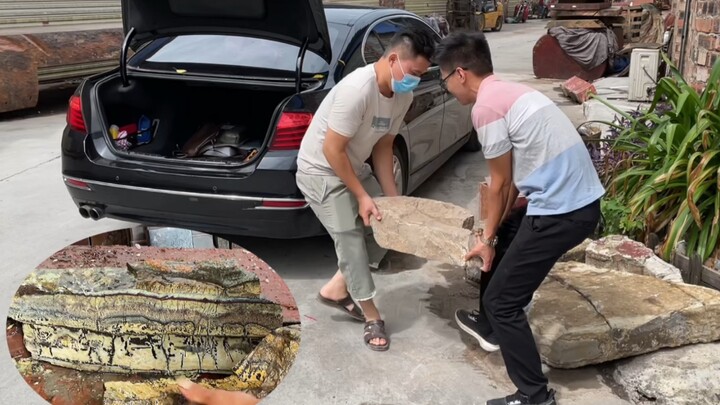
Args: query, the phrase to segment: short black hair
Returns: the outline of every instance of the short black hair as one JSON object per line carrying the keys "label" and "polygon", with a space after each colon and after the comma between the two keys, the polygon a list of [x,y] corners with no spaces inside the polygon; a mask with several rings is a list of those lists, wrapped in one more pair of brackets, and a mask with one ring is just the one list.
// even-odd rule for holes
{"label": "short black hair", "polygon": [[485,76],[493,73],[493,68],[492,59],[488,43],[483,33],[479,32],[468,33],[464,32],[458,32],[445,37],[437,47],[434,56],[434,62],[438,64],[443,70],[448,71],[461,67],[479,76]]}
{"label": "short black hair", "polygon": [[419,56],[423,57],[429,61],[431,61],[435,51],[436,44],[436,40],[429,32],[429,30],[424,30],[414,27],[409,27],[393,35],[385,54],[386,56],[399,47],[403,48],[405,55],[414,58]]}

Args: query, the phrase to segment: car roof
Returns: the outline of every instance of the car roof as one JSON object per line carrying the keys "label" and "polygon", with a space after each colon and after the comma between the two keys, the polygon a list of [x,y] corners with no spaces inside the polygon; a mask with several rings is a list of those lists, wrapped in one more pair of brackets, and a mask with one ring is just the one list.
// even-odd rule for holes
{"label": "car roof", "polygon": [[412,13],[399,9],[378,7],[366,6],[356,6],[346,5],[328,4],[324,6],[327,22],[331,23],[347,25],[352,25],[362,18],[371,16],[377,18],[378,18],[388,15],[413,15]]}

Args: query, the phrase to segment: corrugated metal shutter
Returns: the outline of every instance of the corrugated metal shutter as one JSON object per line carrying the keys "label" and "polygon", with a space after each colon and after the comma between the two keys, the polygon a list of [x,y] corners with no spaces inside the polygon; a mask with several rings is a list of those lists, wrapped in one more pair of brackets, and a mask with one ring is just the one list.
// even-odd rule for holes
{"label": "corrugated metal shutter", "polygon": [[447,0],[406,0],[405,5],[405,9],[421,16],[428,16],[433,14],[437,14],[442,16],[446,15]]}
{"label": "corrugated metal shutter", "polygon": [[375,6],[375,7],[379,6],[379,0],[323,0],[323,3],[330,4],[341,4],[361,6]]}
{"label": "corrugated metal shutter", "polygon": [[76,0],[72,1],[50,0],[0,0],[0,27],[6,28],[17,27],[44,27],[58,25],[75,25],[79,24],[121,22],[121,9],[120,0]]}

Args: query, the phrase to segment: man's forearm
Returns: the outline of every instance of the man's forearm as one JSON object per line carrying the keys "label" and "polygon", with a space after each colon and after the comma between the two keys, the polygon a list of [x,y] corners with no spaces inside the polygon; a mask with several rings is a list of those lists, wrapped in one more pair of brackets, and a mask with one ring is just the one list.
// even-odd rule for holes
{"label": "man's forearm", "polygon": [[372,156],[375,175],[382,189],[384,195],[390,197],[397,196],[400,191],[397,188],[393,171],[393,154],[392,143],[389,147],[382,147],[374,149]]}
{"label": "man's forearm", "polygon": [[488,189],[488,197],[487,201],[488,205],[487,215],[483,232],[483,237],[487,239],[492,239],[497,235],[497,231],[502,220],[507,206],[511,184],[499,184],[491,180],[490,186]]}
{"label": "man's forearm", "polygon": [[355,196],[359,200],[368,195],[354,171],[346,152],[342,151],[326,150],[324,149],[323,151],[328,162],[335,173]]}
{"label": "man's forearm", "polygon": [[506,203],[504,212],[502,218],[500,222],[501,224],[507,218],[511,211],[519,195],[519,191],[514,183],[509,187],[508,194],[508,198]]}

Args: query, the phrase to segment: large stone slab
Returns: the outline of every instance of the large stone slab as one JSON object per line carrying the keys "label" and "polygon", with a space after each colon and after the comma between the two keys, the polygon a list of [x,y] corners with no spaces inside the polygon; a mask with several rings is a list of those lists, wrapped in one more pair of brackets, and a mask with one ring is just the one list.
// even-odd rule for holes
{"label": "large stone slab", "polygon": [[641,243],[632,240],[623,235],[612,235],[600,239],[589,244],[586,251],[586,263],[597,267],[617,270],[637,274],[641,274],[655,277],[670,282],[679,283],[683,282],[680,270],[671,264],[665,262],[655,255],[653,251]]}
{"label": "large stone slab", "polygon": [[[259,282],[255,276],[246,276],[245,272],[226,263],[220,263],[215,271],[228,277],[222,282],[196,280],[206,274],[201,271],[189,278],[180,278],[181,270],[191,273],[192,263],[185,263],[182,268],[171,262],[164,268],[159,261],[127,268],[37,269],[20,287],[11,304],[9,317],[23,323],[41,326],[56,326],[93,331],[116,335],[123,334],[171,334],[183,336],[246,336],[262,338],[270,331],[282,325],[282,311],[279,305],[258,296]],[[160,273],[167,271],[167,276],[152,272],[150,266],[156,266]],[[208,263],[200,263],[198,269],[213,267]]]}
{"label": "large stone slab", "polygon": [[133,263],[143,260],[156,260],[194,262],[224,262],[231,261],[238,267],[257,277],[262,286],[262,297],[279,304],[283,307],[283,318],[286,323],[300,323],[300,316],[296,303],[288,287],[279,275],[265,262],[252,253],[238,245],[233,245],[232,250],[228,243],[225,248],[213,249],[188,249],[164,248],[141,246],[68,246],[49,257],[37,267],[42,268],[59,268],[66,269],[86,267],[101,267],[126,268],[128,263]]}
{"label": "large stone slab", "polygon": [[529,318],[543,361],[550,365],[559,368],[574,368],[638,355],[669,347],[720,340],[720,292],[702,287],[668,282],[652,277],[594,267],[583,263],[568,262],[557,264],[535,295]]}
{"label": "large stone slab", "polygon": [[146,260],[136,263],[128,263],[128,269],[135,279],[135,288],[159,294],[191,294],[199,296],[241,297],[259,297],[261,292],[260,282],[257,276],[252,273],[242,270],[234,261],[204,261],[188,263],[181,261]]}
{"label": "large stone slab", "polygon": [[200,261],[196,262],[155,260],[151,259],[128,264],[124,267],[90,267],[63,269],[47,268],[39,268],[29,275],[20,288],[20,293],[34,290],[40,293],[54,294],[61,293],[81,295],[94,295],[124,292],[139,292],[161,296],[175,296],[187,298],[203,298],[209,296],[255,298],[260,296],[260,282],[257,276],[244,270],[234,260]]}
{"label": "large stone slab", "polygon": [[34,359],[44,361],[54,365],[85,371],[120,373],[149,373],[170,374],[194,372],[230,373],[236,365],[248,355],[259,341],[246,337],[206,336],[201,335],[189,336],[182,336],[170,334],[155,335],[138,333],[113,335],[85,330],[71,329],[58,326],[40,326],[25,324],[23,328],[25,346]]}
{"label": "large stone slab", "polygon": [[262,338],[271,330],[282,325],[281,308],[277,304],[258,298],[237,298],[225,300],[208,296],[206,301],[197,301],[176,297],[168,298],[140,293],[101,296],[83,296],[63,294],[53,295],[27,295],[14,298],[10,311],[10,317],[20,322],[41,326],[58,326],[95,331],[110,334],[172,334],[184,336],[206,335],[211,336],[246,336]]}
{"label": "large stone slab", "polygon": [[629,397],[636,403],[651,402],[658,405],[715,405],[720,403],[720,342],[707,344],[691,345],[673,349],[668,349],[622,361],[617,364],[613,373],[613,377],[617,383],[624,387]]}
{"label": "large stone slab", "polygon": [[373,219],[371,223],[376,241],[381,247],[424,258],[461,266],[465,264],[464,256],[469,250],[468,246],[474,246],[474,239],[472,232],[475,217],[468,211],[451,203],[412,197],[382,197],[375,200],[383,218],[379,221]]}
{"label": "large stone slab", "polygon": [[[232,391],[243,391],[251,393],[259,398],[263,398],[273,391],[285,376],[294,362],[299,349],[300,339],[300,331],[298,326],[280,328],[267,335],[247,357],[235,367],[233,375],[226,378],[210,380],[201,379],[198,383],[209,388],[215,388]],[[184,403],[175,380],[169,379],[159,379],[140,383],[118,381],[105,383],[104,405],[124,405],[130,403],[134,405],[172,405]]]}
{"label": "large stone slab", "polygon": [[25,344],[33,357],[57,365],[84,370],[133,373],[138,372],[173,373],[195,371],[230,372],[235,364],[244,358],[260,339],[283,324],[282,306],[260,297],[260,285],[257,277],[246,272],[233,261],[185,262],[151,260],[132,264],[124,268],[107,267],[93,268],[39,269],[26,279],[11,302],[9,317],[23,324]]}

